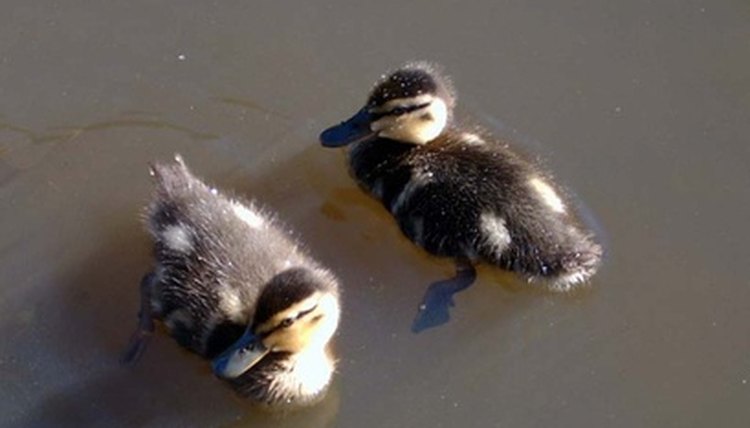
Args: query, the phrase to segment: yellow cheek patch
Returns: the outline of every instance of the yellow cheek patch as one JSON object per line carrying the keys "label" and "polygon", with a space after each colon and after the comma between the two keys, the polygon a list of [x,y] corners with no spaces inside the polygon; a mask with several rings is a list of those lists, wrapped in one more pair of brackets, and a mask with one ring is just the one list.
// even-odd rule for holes
{"label": "yellow cheek patch", "polygon": [[337,298],[329,294],[318,299],[313,310],[299,319],[289,327],[276,330],[263,340],[265,345],[275,351],[283,351],[295,353],[302,352],[309,349],[316,349],[324,347],[333,335],[337,327],[340,313]]}
{"label": "yellow cheek patch", "polygon": [[371,130],[378,132],[380,136],[400,141],[416,144],[425,144],[437,138],[443,131],[447,124],[448,116],[448,111],[447,106],[443,100],[436,97],[428,107],[397,118],[386,116],[379,120],[372,123]]}

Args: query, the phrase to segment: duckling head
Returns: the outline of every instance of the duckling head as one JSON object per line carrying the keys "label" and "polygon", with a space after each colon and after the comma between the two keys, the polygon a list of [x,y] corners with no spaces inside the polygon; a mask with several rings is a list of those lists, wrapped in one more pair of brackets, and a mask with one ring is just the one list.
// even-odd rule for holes
{"label": "duckling head", "polygon": [[436,66],[425,62],[406,63],[406,65],[380,79],[372,90],[364,107],[349,119],[324,131],[320,136],[321,145],[328,147],[339,147],[380,137],[413,144],[425,144],[438,137],[449,123],[451,119],[456,97],[450,80],[442,75]]}
{"label": "duckling head", "polygon": [[[247,393],[262,401],[293,401],[317,395],[325,389],[333,372],[334,363],[327,350],[327,345],[337,329],[340,313],[336,283],[332,275],[323,269],[292,268],[276,275],[264,288],[259,298],[253,320],[243,336],[213,361],[213,369],[217,375],[233,382],[240,390],[248,389]],[[246,387],[245,383],[253,384]]]}

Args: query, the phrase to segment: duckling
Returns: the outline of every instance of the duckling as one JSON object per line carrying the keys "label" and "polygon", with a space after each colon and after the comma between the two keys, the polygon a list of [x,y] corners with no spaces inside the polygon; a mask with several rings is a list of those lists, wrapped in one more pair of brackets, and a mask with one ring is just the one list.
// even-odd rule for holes
{"label": "duckling", "polygon": [[349,152],[350,172],[361,187],[381,202],[395,218],[402,232],[412,241],[430,253],[455,259],[461,289],[474,280],[474,264],[483,262],[518,273],[529,281],[543,280],[553,290],[568,290],[588,280],[597,271],[602,255],[602,248],[579,222],[560,188],[538,167],[515,153],[505,144],[473,129],[463,129],[452,122],[456,93],[450,80],[435,65],[416,61],[380,78],[362,109],[349,119],[324,131],[319,138],[324,147],[352,146]]}
{"label": "duckling", "polygon": [[182,158],[178,156],[173,164],[155,164],[150,170],[155,179],[155,191],[147,211],[147,228],[155,243],[156,268],[141,281],[141,308],[138,326],[123,357],[124,362],[132,363],[140,357],[154,328],[154,319],[163,322],[170,335],[182,346],[212,361],[213,370],[220,377],[225,379],[242,395],[263,404],[310,404],[323,397],[334,371],[335,362],[328,345],[337,328],[340,314],[337,278],[307,254],[301,245],[272,213],[255,203],[230,197],[205,184],[191,173]]}

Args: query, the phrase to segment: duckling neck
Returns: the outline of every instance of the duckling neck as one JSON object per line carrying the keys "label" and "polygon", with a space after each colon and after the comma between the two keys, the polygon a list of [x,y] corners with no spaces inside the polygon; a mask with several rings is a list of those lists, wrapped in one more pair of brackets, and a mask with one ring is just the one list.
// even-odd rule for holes
{"label": "duckling neck", "polygon": [[407,160],[415,152],[424,146],[385,138],[377,138],[372,140],[358,143],[354,145],[349,153],[350,172],[361,187],[388,207],[411,177],[411,169]]}
{"label": "duckling neck", "polygon": [[271,391],[283,401],[289,402],[308,403],[319,399],[325,391],[329,383],[335,367],[335,363],[326,349],[315,349],[291,355],[283,365],[284,369],[280,370],[273,378],[270,387]]}
{"label": "duckling neck", "polygon": [[259,402],[272,405],[281,404],[310,404],[323,397],[329,383],[335,367],[335,362],[327,349],[312,349],[299,353],[291,354],[287,353],[271,354],[265,358],[255,367],[231,382],[238,392]]}

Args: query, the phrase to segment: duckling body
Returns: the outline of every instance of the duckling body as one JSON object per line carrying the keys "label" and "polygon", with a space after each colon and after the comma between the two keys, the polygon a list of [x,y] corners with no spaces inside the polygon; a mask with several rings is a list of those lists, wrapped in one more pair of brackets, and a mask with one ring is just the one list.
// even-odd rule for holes
{"label": "duckling body", "polygon": [[325,146],[352,145],[349,154],[350,170],[359,185],[380,201],[395,218],[404,234],[412,241],[432,254],[449,257],[472,264],[483,262],[516,272],[530,280],[545,279],[552,288],[565,290],[584,281],[594,274],[600,262],[602,249],[577,221],[562,193],[544,172],[515,153],[504,143],[455,126],[451,122],[455,96],[451,83],[429,64],[417,63],[408,65],[385,77],[377,83],[365,107],[350,120],[327,130],[320,137]]}
{"label": "duckling body", "polygon": [[[273,214],[255,204],[226,196],[194,177],[179,157],[175,163],[154,165],[151,171],[156,179],[156,188],[147,213],[147,228],[155,242],[156,265],[153,273],[146,277],[142,286],[141,331],[149,323],[142,318],[161,320],[179,344],[209,359],[214,359],[214,369],[241,393],[263,403],[296,402],[303,403],[314,400],[324,392],[335,366],[328,349],[328,342],[336,330],[339,316],[337,279],[308,255]],[[298,372],[300,367],[317,372],[315,376]],[[131,346],[139,346],[137,336]]]}

